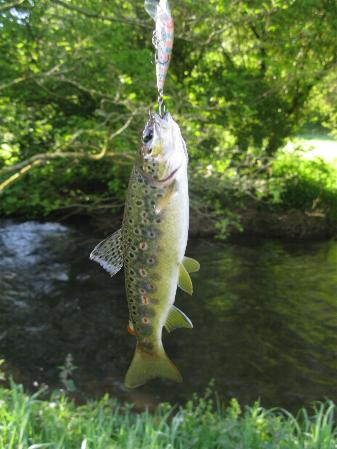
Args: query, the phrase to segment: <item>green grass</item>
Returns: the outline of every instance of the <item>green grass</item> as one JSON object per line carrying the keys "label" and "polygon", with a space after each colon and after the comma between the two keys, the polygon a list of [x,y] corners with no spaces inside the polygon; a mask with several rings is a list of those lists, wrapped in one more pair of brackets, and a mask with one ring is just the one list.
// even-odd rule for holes
{"label": "green grass", "polygon": [[192,448],[204,449],[335,449],[337,444],[337,433],[334,421],[335,405],[331,402],[319,403],[315,406],[311,415],[303,409],[296,418],[286,411],[279,409],[267,410],[256,404],[242,410],[235,399],[225,407],[218,400],[213,401],[209,392],[204,399],[195,398],[179,408],[163,403],[152,413],[147,412],[135,413],[130,405],[122,405],[116,400],[108,398],[78,406],[64,396],[54,393],[48,401],[40,399],[41,394],[28,395],[21,386],[11,383],[11,388],[0,388],[0,449],[37,449],[41,448],[66,449],[184,449]]}

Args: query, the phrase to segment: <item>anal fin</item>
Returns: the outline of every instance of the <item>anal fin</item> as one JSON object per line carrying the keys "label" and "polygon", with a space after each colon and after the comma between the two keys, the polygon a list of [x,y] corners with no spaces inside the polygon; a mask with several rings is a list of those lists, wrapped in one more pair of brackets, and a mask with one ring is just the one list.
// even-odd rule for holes
{"label": "anal fin", "polygon": [[113,276],[122,268],[123,264],[122,239],[122,230],[120,229],[98,244],[90,254],[90,259],[98,263],[107,271]]}
{"label": "anal fin", "polygon": [[169,312],[165,325],[166,331],[170,332],[177,328],[193,328],[193,325],[191,321],[186,315],[186,314],[179,309],[173,305],[172,306]]}

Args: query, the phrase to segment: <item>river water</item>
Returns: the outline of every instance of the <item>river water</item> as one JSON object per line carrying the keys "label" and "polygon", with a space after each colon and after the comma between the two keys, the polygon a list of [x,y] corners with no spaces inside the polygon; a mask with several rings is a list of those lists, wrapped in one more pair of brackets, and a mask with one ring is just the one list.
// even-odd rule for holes
{"label": "river water", "polygon": [[179,291],[175,302],[193,321],[194,329],[179,329],[164,337],[164,346],[183,374],[184,382],[179,385],[157,380],[131,392],[124,389],[123,378],[132,357],[135,341],[126,331],[127,313],[122,272],[113,279],[87,257],[90,251],[103,236],[94,235],[87,226],[69,227],[57,223],[17,222],[3,221],[0,226],[0,357],[5,359],[8,372],[32,391],[44,383],[52,387],[61,387],[60,366],[64,365],[67,354],[71,354],[76,368],[72,374],[80,398],[99,397],[105,393],[133,402],[140,408],[147,404],[151,406],[161,401],[181,402],[192,397],[193,392],[203,393],[211,378],[215,380],[215,388],[223,398],[237,397],[242,404],[250,404],[258,398],[264,406],[281,406],[294,410],[313,401],[328,398],[337,401],[337,242],[290,242],[266,240],[251,240],[238,243],[223,243],[212,240],[190,240],[187,254],[198,259],[201,264],[201,271],[192,275],[195,294],[191,297]]}

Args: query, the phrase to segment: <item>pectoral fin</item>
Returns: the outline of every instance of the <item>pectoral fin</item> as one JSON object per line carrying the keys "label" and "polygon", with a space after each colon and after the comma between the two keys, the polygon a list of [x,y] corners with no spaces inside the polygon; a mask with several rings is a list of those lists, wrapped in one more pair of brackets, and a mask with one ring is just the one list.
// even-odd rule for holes
{"label": "pectoral fin", "polygon": [[179,264],[179,274],[178,285],[182,290],[191,295],[193,294],[193,287],[192,282],[187,270],[186,269],[183,264]]}
{"label": "pectoral fin", "polygon": [[158,200],[156,204],[155,209],[156,214],[160,214],[161,211],[166,208],[175,192],[176,183],[174,180],[169,186],[166,191],[164,195]]}
{"label": "pectoral fin", "polygon": [[122,230],[120,229],[98,244],[90,254],[90,259],[98,263],[107,271],[113,276],[122,268],[123,264],[122,241]]}
{"label": "pectoral fin", "polygon": [[173,305],[172,305],[165,324],[165,327],[168,332],[170,332],[177,328],[193,328],[193,325],[191,321],[185,314],[185,313]]}
{"label": "pectoral fin", "polygon": [[193,273],[199,271],[200,267],[200,263],[196,260],[192,258],[184,256],[182,263],[186,269],[188,273]]}

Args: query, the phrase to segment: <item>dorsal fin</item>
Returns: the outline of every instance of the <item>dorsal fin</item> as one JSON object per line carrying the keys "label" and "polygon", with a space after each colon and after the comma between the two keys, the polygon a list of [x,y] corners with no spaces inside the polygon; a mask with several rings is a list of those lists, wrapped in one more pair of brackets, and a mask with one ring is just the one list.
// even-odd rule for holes
{"label": "dorsal fin", "polygon": [[123,264],[122,241],[122,233],[120,228],[119,230],[98,244],[90,254],[90,259],[98,263],[112,276],[113,276],[122,268]]}

